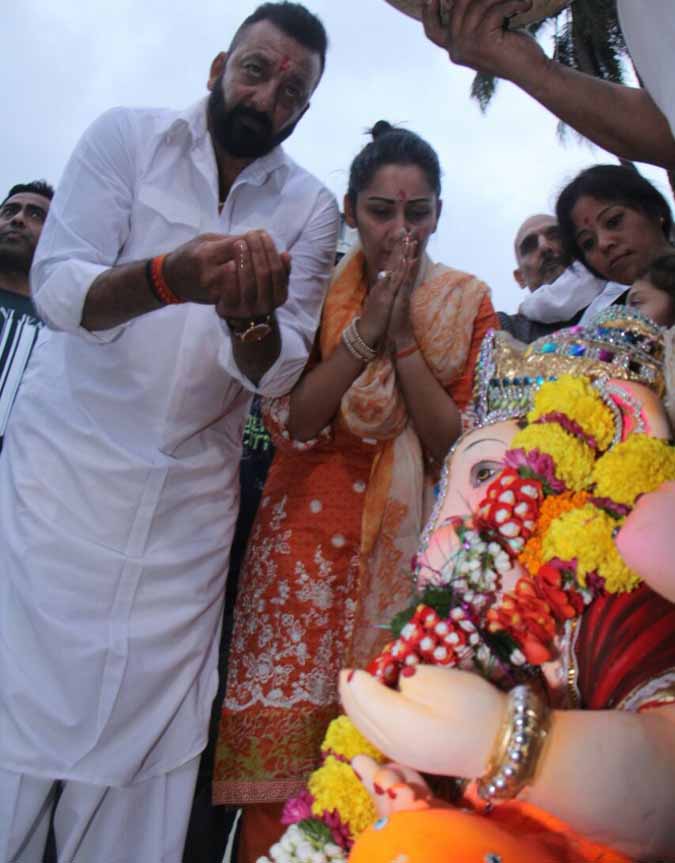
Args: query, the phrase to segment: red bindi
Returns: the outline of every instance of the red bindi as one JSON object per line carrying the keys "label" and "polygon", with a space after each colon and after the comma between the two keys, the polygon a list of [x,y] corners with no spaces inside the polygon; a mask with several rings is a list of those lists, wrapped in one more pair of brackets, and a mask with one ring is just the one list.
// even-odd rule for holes
{"label": "red bindi", "polygon": [[407,196],[405,192],[403,190],[399,190],[398,195],[398,199],[403,202],[407,201]]}
{"label": "red bindi", "polygon": [[290,68],[290,62],[291,64],[290,58],[286,56],[282,58],[280,65],[280,71],[285,72]]}

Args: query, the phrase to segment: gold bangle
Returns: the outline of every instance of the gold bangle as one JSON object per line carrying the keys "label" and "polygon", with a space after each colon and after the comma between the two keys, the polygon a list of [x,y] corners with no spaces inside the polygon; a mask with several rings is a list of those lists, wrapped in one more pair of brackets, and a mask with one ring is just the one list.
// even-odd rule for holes
{"label": "gold bangle", "polygon": [[358,332],[356,324],[361,319],[357,317],[352,320],[342,333],[342,340],[345,346],[353,357],[363,363],[370,363],[377,355],[377,351],[372,348],[363,340]]}
{"label": "gold bangle", "polygon": [[514,798],[531,782],[535,774],[549,726],[549,711],[544,699],[528,685],[516,686],[509,692],[506,713],[492,753],[486,774],[478,780],[477,790],[480,797],[489,802]]}

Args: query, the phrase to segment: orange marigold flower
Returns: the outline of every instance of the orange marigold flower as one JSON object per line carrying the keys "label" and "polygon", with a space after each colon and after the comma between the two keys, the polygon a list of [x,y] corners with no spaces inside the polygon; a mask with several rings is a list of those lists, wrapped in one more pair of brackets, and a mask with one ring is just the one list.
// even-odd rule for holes
{"label": "orange marigold flower", "polygon": [[534,532],[526,544],[518,558],[519,562],[526,568],[531,575],[536,575],[539,571],[544,562],[542,558],[542,538],[553,521],[568,511],[581,508],[586,504],[589,498],[588,493],[567,491],[559,495],[547,496],[541,505],[537,522]]}

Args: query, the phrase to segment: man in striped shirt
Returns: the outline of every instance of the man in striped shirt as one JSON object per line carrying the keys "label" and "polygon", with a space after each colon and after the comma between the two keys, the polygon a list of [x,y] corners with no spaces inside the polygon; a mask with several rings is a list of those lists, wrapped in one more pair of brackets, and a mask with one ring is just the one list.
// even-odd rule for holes
{"label": "man in striped shirt", "polygon": [[0,206],[0,452],[11,409],[38,334],[40,324],[31,301],[28,275],[35,250],[54,192],[50,185],[41,180],[13,186]]}

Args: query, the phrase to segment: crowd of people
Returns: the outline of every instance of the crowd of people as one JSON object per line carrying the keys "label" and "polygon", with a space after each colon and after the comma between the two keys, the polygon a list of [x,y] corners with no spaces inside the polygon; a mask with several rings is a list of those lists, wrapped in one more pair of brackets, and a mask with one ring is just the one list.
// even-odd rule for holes
{"label": "crowd of people", "polygon": [[[487,284],[426,254],[442,209],[441,161],[421,134],[379,121],[352,164],[341,212],[358,241],[335,266],[340,209],[328,189],[285,154],[282,145],[303,118],[324,71],[329,40],[321,21],[299,3],[266,2],[247,17],[209,69],[208,95],[186,110],[113,109],[96,120],[79,141],[55,192],[44,180],[13,186],[0,211],[0,863],[222,862],[233,809],[243,809],[233,860],[255,863],[282,833],[281,808],[319,764],[325,728],[340,711],[339,669],[365,667],[387,640],[381,624],[406,607],[411,591],[410,570],[448,452],[474,445],[463,435],[474,414],[477,372],[486,335],[502,328],[521,343],[533,343],[627,305],[661,334],[675,326],[675,254],[672,213],[666,198],[632,166],[596,165],[576,176],[558,195],[555,214],[528,215],[514,237],[515,279],[526,295],[516,314],[495,313]],[[643,16],[626,0],[617,2],[627,44],[645,87],[631,89],[593,79],[548,59],[533,38],[504,26],[505,18],[530,7],[531,0],[455,0],[448,13],[441,0],[419,3],[425,34],[457,63],[511,80],[571,126],[618,156],[675,168],[675,90],[671,77],[675,16],[664,0]],[[672,688],[659,702],[661,760],[650,842],[637,849],[648,860],[675,860],[673,824],[662,823],[665,800],[675,802],[674,662],[672,630],[655,664]],[[542,805],[568,812],[552,791]],[[577,720],[597,739],[593,714]],[[484,490],[483,458],[471,488]],[[636,848],[617,833],[617,853]]]}

